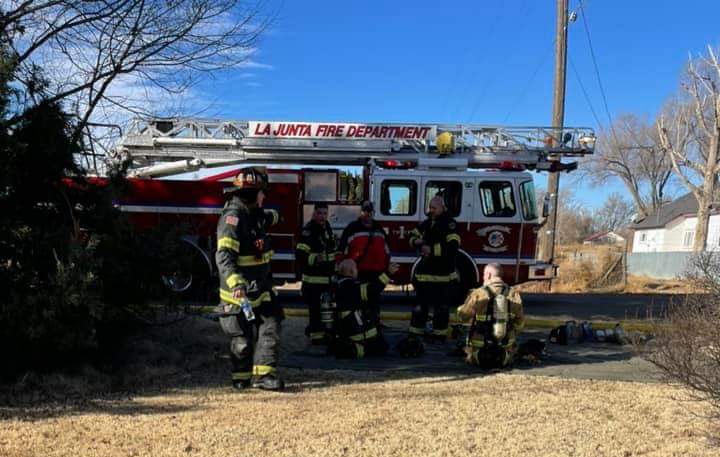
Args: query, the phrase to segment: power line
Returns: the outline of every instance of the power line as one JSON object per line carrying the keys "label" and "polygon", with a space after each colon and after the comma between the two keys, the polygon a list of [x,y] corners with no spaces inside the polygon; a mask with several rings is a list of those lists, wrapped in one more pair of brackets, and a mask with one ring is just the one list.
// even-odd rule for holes
{"label": "power line", "polygon": [[579,73],[572,59],[568,55],[568,60],[578,82],[585,99],[590,109],[594,119],[597,123],[599,128],[602,129],[602,123],[599,118],[597,114],[591,101],[587,91],[582,81]]}
{"label": "power line", "polygon": [[[535,68],[527,82],[524,87],[519,93],[515,101],[511,104],[509,109],[504,118],[503,123],[506,123],[508,119],[512,113],[517,107],[525,96],[542,66],[548,58],[548,54],[541,54],[536,64]],[[554,40],[549,53],[551,57],[554,50],[555,42]]]}
{"label": "power line", "polygon": [[617,138],[610,113],[604,87],[601,78],[599,68],[591,38],[582,0],[580,2],[578,8],[580,11],[589,46],[595,72],[604,106],[608,120],[610,131],[617,143]]}

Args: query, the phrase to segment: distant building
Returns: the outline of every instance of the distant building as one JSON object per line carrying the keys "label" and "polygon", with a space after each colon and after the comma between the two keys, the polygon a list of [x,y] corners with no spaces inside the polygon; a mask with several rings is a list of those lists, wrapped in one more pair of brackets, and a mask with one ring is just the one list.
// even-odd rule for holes
{"label": "distant building", "polygon": [[[697,211],[698,207],[697,200],[690,192],[672,202],[667,203],[644,219],[630,226],[634,231],[632,252],[667,252],[692,251],[697,223]],[[709,223],[707,245],[707,250],[720,250],[720,214],[716,211],[711,214]]]}
{"label": "distant building", "polygon": [[612,231],[605,231],[601,232],[595,233],[587,237],[583,241],[583,245],[605,245],[622,244],[625,242],[625,238],[619,234]]}

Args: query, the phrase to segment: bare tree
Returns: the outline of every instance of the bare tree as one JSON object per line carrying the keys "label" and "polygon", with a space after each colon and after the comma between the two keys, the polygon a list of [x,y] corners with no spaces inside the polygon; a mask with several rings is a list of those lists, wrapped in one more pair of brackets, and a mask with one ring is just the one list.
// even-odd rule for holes
{"label": "bare tree", "polygon": [[619,179],[627,189],[636,211],[640,217],[644,217],[660,207],[663,201],[663,195],[672,173],[672,167],[659,142],[654,126],[646,120],[631,114],[625,114],[618,117],[611,128],[602,131],[596,153],[590,157],[582,177],[589,178],[596,185],[606,184],[610,179]]}
{"label": "bare tree", "polygon": [[592,213],[596,229],[602,231],[615,231],[624,228],[630,223],[634,210],[633,206],[619,193],[612,193],[606,200],[602,206]]}
{"label": "bare tree", "polygon": [[658,120],[657,128],[662,146],[670,158],[673,169],[682,184],[694,195],[698,203],[697,222],[693,251],[704,251],[707,241],[709,221],[713,200],[717,190],[717,177],[720,170],[720,65],[716,52],[709,46],[707,56],[690,60],[681,85],[681,92],[678,98],[668,103]]}
{"label": "bare tree", "polygon": [[[0,8],[1,39],[13,50],[17,83],[24,87],[26,96],[18,105],[18,119],[22,110],[42,100],[63,103],[64,108],[78,116],[74,136],[77,140],[93,128],[116,122],[109,113],[120,111],[136,115],[154,115],[158,109],[143,102],[153,90],[176,96],[181,95],[201,78],[218,71],[235,68],[247,64],[261,34],[268,25],[270,19],[261,16],[262,3],[247,4],[238,0],[7,0]],[[42,74],[45,83],[38,85],[37,74]]]}
{"label": "bare tree", "polygon": [[571,194],[567,191],[561,191],[559,196],[558,217],[558,245],[564,245],[578,243],[595,231],[595,224],[592,213],[587,209],[585,205],[573,198]]}

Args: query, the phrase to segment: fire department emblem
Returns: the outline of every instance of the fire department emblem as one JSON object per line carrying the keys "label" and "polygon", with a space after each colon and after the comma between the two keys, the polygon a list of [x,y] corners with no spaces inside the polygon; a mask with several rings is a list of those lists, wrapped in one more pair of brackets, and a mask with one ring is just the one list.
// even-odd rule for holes
{"label": "fire department emblem", "polygon": [[506,235],[510,234],[511,229],[507,226],[494,225],[485,227],[476,231],[477,235],[486,239],[485,243],[482,248],[485,251],[495,253],[507,251],[508,247],[506,244]]}
{"label": "fire department emblem", "polygon": [[496,248],[502,246],[504,243],[504,236],[501,232],[497,231],[492,231],[488,236],[488,244],[492,247]]}

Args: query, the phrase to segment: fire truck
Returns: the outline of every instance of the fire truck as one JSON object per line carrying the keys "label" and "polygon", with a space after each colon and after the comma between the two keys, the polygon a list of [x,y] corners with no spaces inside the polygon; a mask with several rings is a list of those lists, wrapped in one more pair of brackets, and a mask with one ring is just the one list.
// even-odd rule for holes
{"label": "fire truck", "polygon": [[165,223],[188,228],[182,238],[190,256],[196,257],[191,271],[174,272],[165,278],[171,289],[182,292],[199,283],[210,281],[215,273],[214,255],[216,222],[224,203],[222,190],[242,166],[259,165],[268,166],[269,190],[265,206],[279,210],[283,221],[272,228],[272,270],[277,281],[295,281],[294,249],[303,225],[310,219],[315,202],[329,205],[329,222],[338,235],[348,223],[358,217],[361,200],[373,201],[377,218],[388,236],[392,262],[401,265],[395,283],[411,284],[419,257],[408,241],[409,232],[424,219],[431,197],[442,195],[450,213],[457,220],[462,242],[457,268],[465,288],[476,287],[484,264],[495,262],[502,266],[504,279],[511,284],[556,277],[557,267],[536,258],[536,245],[547,208],[547,199],[539,212],[531,171],[571,171],[577,167],[577,162],[563,163],[562,158],[592,154],[596,138],[591,128],[502,127],[504,126],[340,122],[330,123],[204,120],[175,118],[135,120],[115,151],[117,160],[131,160],[130,190],[117,204],[137,227],[150,228]]}

